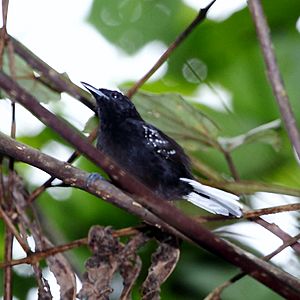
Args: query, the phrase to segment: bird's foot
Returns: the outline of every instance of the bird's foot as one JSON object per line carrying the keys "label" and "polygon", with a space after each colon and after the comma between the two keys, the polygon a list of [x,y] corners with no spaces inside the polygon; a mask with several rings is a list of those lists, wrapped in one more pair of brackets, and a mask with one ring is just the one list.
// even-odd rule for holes
{"label": "bird's foot", "polygon": [[106,180],[105,178],[98,173],[90,173],[87,179],[86,184],[87,188],[91,187],[91,186],[95,181],[100,180]]}

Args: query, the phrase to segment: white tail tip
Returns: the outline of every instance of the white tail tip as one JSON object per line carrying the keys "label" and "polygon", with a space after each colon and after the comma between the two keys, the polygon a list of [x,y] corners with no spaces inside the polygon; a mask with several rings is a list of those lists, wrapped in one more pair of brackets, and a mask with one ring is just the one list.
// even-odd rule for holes
{"label": "white tail tip", "polygon": [[183,198],[197,206],[202,208],[210,212],[215,214],[219,214],[227,216],[232,215],[236,217],[241,217],[243,214],[241,210],[242,206],[238,201],[239,197],[233,194],[219,189],[204,185],[194,180],[186,178],[180,178],[180,180],[188,183],[193,187],[194,191],[183,197]]}

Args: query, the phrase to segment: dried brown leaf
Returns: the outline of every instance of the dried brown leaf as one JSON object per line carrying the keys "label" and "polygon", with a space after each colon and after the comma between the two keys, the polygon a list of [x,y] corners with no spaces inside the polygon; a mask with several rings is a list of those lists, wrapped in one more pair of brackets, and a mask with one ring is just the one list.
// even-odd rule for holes
{"label": "dried brown leaf", "polygon": [[121,296],[120,295],[120,300],[127,300],[131,299],[131,291],[134,284],[140,272],[142,264],[140,257],[137,254],[137,250],[149,240],[147,236],[141,233],[131,239],[125,246],[120,256],[120,263],[119,270],[121,275],[123,279],[123,285],[124,285]]}
{"label": "dried brown leaf", "polygon": [[106,229],[99,226],[94,226],[90,229],[89,236],[89,246],[93,254],[86,262],[86,271],[83,277],[83,284],[78,296],[79,299],[100,300],[107,300],[112,292],[113,291],[110,286],[113,276],[118,270],[123,278],[123,283],[124,287],[120,299],[125,300],[131,299],[130,297],[131,291],[137,277],[138,277],[141,267],[141,261],[136,251],[150,238],[141,233],[134,236],[125,246],[118,240],[120,239],[114,237],[112,229],[108,227]]}
{"label": "dried brown leaf", "polygon": [[77,297],[80,299],[99,300],[109,300],[109,294],[113,291],[110,285],[113,276],[117,269],[119,264],[118,259],[118,254],[123,249],[117,238],[113,238],[111,228],[103,228],[99,226],[94,226],[89,230],[88,243],[93,255],[86,261],[86,271],[83,278],[82,287]]}
{"label": "dried brown leaf", "polygon": [[169,236],[161,240],[157,249],[152,256],[152,262],[148,272],[148,275],[142,286],[142,300],[160,300],[160,287],[166,280],[170,275],[174,269],[179,259],[180,251],[178,245],[178,239],[171,236]]}

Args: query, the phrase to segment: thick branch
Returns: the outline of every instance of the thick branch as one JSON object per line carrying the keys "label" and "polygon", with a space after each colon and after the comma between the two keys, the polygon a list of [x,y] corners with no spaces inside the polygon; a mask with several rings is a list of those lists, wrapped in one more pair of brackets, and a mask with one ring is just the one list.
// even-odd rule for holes
{"label": "thick branch", "polygon": [[284,121],[290,140],[299,158],[300,158],[300,135],[297,126],[295,118],[290,105],[288,96],[277,64],[274,52],[270,35],[270,30],[267,23],[260,0],[248,0],[249,8],[253,18],[255,24],[258,37],[260,43],[268,74],[269,80],[272,86],[273,92],[277,101],[283,121]]}
{"label": "thick branch", "polygon": [[[156,224],[160,225],[165,229],[165,223],[170,224],[174,228],[188,239],[200,246],[215,254],[224,258],[244,271],[271,288],[283,296],[292,299],[297,299],[300,292],[300,283],[295,278],[275,267],[257,258],[253,255],[219,238],[196,222],[184,215],[174,207],[165,201],[155,198],[149,198],[149,194],[146,199],[136,199],[142,204],[158,216]],[[12,156],[17,159],[35,166],[73,186],[78,187],[105,199],[135,214],[147,221],[153,222],[152,215],[149,213],[129,197],[107,182],[100,180],[96,181],[93,185],[86,187],[86,181],[89,174],[66,163],[57,160],[36,150],[15,141],[1,133],[0,136],[0,153],[8,156]],[[170,226],[166,228],[170,233],[178,235],[174,230],[170,230]]]}

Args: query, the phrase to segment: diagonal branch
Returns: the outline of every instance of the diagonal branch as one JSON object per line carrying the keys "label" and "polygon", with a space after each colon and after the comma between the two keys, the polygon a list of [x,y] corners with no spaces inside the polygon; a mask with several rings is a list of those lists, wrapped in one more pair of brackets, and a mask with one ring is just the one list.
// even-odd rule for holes
{"label": "diagonal branch", "polygon": [[93,184],[87,187],[86,184],[89,174],[70,165],[64,162],[59,161],[38,151],[13,140],[0,132],[0,153],[8,156],[12,156],[16,159],[30,164],[43,170],[51,175],[63,180],[66,184],[83,189],[116,205],[142,218],[147,222],[153,223],[162,228],[175,235],[193,242],[200,246],[217,255],[224,258],[231,263],[241,268],[242,270],[283,296],[290,299],[297,299],[300,292],[300,282],[292,276],[269,264],[257,258],[253,255],[219,238],[196,222],[183,214],[177,209],[165,201],[158,199],[154,196],[150,198],[148,194],[147,197],[134,200],[107,182],[102,180],[98,180]]}
{"label": "diagonal branch", "polygon": [[16,54],[17,54],[28,64],[32,67],[32,69],[38,72],[42,78],[45,78],[47,82],[51,82],[51,86],[56,90],[60,92],[66,92],[71,96],[78,100],[94,111],[96,111],[95,102],[91,98],[88,92],[80,88],[72,82],[65,75],[61,74],[47,64],[39,58],[26,47],[16,39],[9,35],[9,38],[13,45]]}
{"label": "diagonal branch", "polygon": [[170,56],[173,52],[189,35],[196,27],[198,25],[203,21],[205,20],[207,13],[210,8],[215,2],[217,0],[213,0],[211,3],[204,8],[200,10],[196,17],[191,23],[175,40],[161,56],[151,69],[139,80],[127,91],[127,96],[130,98],[134,95],[141,86],[153,75]]}
{"label": "diagonal branch", "polygon": [[277,103],[279,107],[282,118],[284,122],[291,142],[297,154],[298,158],[300,158],[300,136],[294,115],[289,102],[289,98],[282,78],[276,60],[270,35],[270,30],[266,20],[260,0],[249,0],[248,3],[251,14],[254,21],[258,37],[265,62],[267,70],[268,78],[271,84]]}
{"label": "diagonal branch", "polygon": [[[217,299],[221,299],[220,295],[225,289],[234,283],[243,278],[246,274],[242,272],[235,275],[230,279],[226,281],[212,291],[204,300]],[[294,246],[292,245],[297,242],[300,238],[300,233],[295,236],[290,238],[291,239],[285,242],[271,253],[267,255],[262,258],[263,260],[267,261],[271,259],[285,249],[290,246]]]}
{"label": "diagonal branch", "polygon": [[[56,254],[65,252],[81,246],[89,244],[88,243],[88,238],[86,237],[76,240],[75,240],[69,243],[53,247],[50,247],[41,251],[39,251],[32,253],[26,257],[18,259],[13,260],[9,262],[0,263],[0,269],[5,267],[8,266],[13,266],[21,264],[33,264],[38,262],[43,259]],[[130,227],[126,228],[123,228],[115,231],[111,234],[115,237],[119,237],[133,235],[137,234],[140,232],[137,228]]]}

